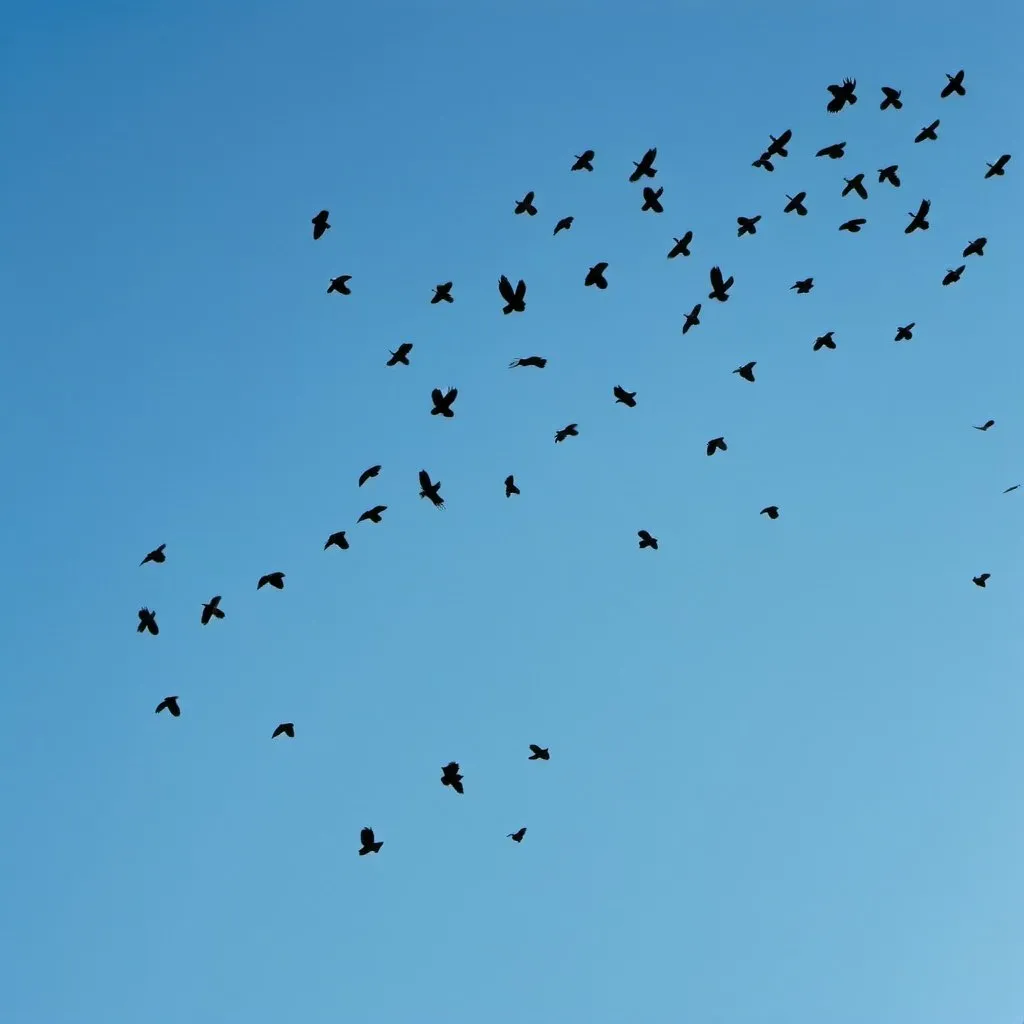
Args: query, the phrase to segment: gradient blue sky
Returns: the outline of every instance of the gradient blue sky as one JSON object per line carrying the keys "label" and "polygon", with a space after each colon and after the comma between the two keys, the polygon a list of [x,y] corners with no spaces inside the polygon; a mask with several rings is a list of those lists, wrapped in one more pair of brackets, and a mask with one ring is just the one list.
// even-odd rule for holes
{"label": "gradient blue sky", "polygon": [[[23,3],[6,14],[0,57],[4,150],[0,173],[3,465],[3,840],[0,844],[0,1018],[12,1024],[102,1024],[374,1020],[378,1022],[765,1022],[783,1024],[1010,1024],[1024,1014],[1024,776],[1020,528],[1024,483],[1019,296],[1024,151],[1001,180],[983,181],[985,162],[1020,149],[1021,17],[1003,5],[788,5],[754,17],[741,6],[383,4],[119,4]],[[644,214],[627,172],[655,144],[666,214]],[[768,134],[793,128],[791,154],[772,175],[750,168]],[[527,314],[503,318],[495,285],[501,272],[529,281]],[[969,239],[986,234],[990,247],[953,289],[938,284]],[[830,119],[825,84],[856,76],[860,103]],[[454,421],[429,417],[429,389],[459,386]],[[711,264],[737,277],[728,305],[706,302]],[[444,514],[417,498],[419,468],[443,480]],[[905,237],[906,211],[932,199],[931,231]],[[945,71],[966,68],[968,97],[939,101]],[[868,171],[870,201],[840,197],[842,175]],[[440,765],[462,762],[466,796],[441,788]],[[784,193],[807,189],[810,217],[783,217]],[[378,858],[355,856],[364,823],[386,842]],[[200,604],[217,592],[228,618],[201,629]],[[879,112],[880,84],[904,88],[905,110]],[[691,259],[665,260],[673,235],[696,232]],[[141,605],[157,609],[160,637],[135,634]],[[605,293],[581,285],[596,260],[610,262]],[[764,214],[756,238],[736,239],[735,216]],[[874,169],[898,161],[904,187],[878,187]],[[412,366],[385,369],[387,351],[412,340]],[[682,312],[703,299],[704,323],[682,339]],[[569,174],[574,152],[597,150],[594,174]],[[455,305],[429,306],[433,285],[454,279]],[[514,200],[534,188],[540,216],[513,217]],[[330,276],[353,274],[351,298],[324,294]],[[286,571],[285,592],[254,589],[262,572]],[[333,230],[314,244],[309,218],[329,208]],[[509,359],[548,356],[547,370],[507,371]],[[327,534],[346,527],[352,550],[322,552]],[[378,500],[390,506],[380,527],[354,521]],[[914,133],[941,116],[939,142],[914,146]],[[815,149],[846,139],[844,161],[814,160]],[[612,404],[614,383],[639,392],[636,410]],[[152,711],[170,693],[182,695],[180,720]],[[839,350],[812,354],[813,337],[834,329]],[[640,527],[661,538],[658,553],[636,550]],[[551,746],[550,763],[527,762],[529,741]],[[581,435],[555,447],[552,432],[573,420]],[[296,722],[296,740],[269,740],[280,720]],[[870,220],[859,237],[835,229],[857,214]],[[707,459],[704,442],[721,433],[730,451]],[[357,474],[379,461],[381,477],[357,491]],[[914,341],[895,346],[895,326],[914,320]],[[512,471],[523,495],[506,501],[501,480]],[[817,288],[798,298],[788,285],[810,274]],[[755,358],[755,386],[729,372]],[[137,564],[166,541],[166,565]],[[571,213],[575,227],[553,239],[554,221]]]}

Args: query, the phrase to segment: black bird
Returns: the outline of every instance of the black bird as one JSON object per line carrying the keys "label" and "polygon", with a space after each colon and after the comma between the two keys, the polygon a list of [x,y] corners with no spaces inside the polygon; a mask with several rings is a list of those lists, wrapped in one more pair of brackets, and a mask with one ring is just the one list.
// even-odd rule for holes
{"label": "black bird", "polygon": [[596,153],[591,149],[587,149],[581,154],[575,156],[575,163],[571,166],[571,171],[576,171],[585,170],[591,172],[593,171],[592,162]]}
{"label": "black bird", "polygon": [[1003,154],[998,158],[996,162],[992,164],[986,163],[988,169],[984,177],[988,179],[995,176],[1003,176],[1005,173],[1005,167],[1011,158],[1011,154]]}
{"label": "black bird", "polygon": [[987,243],[987,238],[982,236],[968,243],[961,255],[966,258],[972,255],[984,256],[984,248]]}
{"label": "black bird", "polygon": [[959,282],[966,265],[962,265],[957,268],[948,270],[942,281],[943,286],[947,286]]}
{"label": "black bird", "polygon": [[370,521],[378,525],[382,520],[382,513],[389,507],[385,505],[378,505],[361,514],[357,520],[357,523],[365,521]]}
{"label": "black bird", "polygon": [[906,325],[898,327],[896,333],[894,340],[896,342],[900,342],[912,340],[913,335],[912,332],[916,323],[912,322]]}
{"label": "black bird", "polygon": [[750,361],[731,372],[741,376],[741,378],[750,382],[755,382],[755,378],[753,370],[756,365],[756,361]]}
{"label": "black bird", "polygon": [[751,166],[764,169],[769,172],[774,172],[774,165],[771,160],[769,152],[764,152],[754,161],[753,161]]}
{"label": "black bird", "polygon": [[843,197],[847,196],[851,191],[855,192],[861,199],[866,200],[868,197],[868,193],[863,183],[864,173],[858,173],[852,178],[844,178],[846,184],[842,192]]}
{"label": "black bird", "polygon": [[156,621],[155,612],[144,607],[138,611],[139,623],[137,627],[137,632],[142,633],[147,631],[154,636],[159,634],[159,628]]}
{"label": "black bird", "polygon": [[224,611],[220,609],[219,605],[221,600],[221,595],[216,595],[210,599],[210,601],[202,606],[203,610],[201,614],[201,624],[204,625],[208,624],[212,618],[223,619],[225,615]]}
{"label": "black bird", "polygon": [[654,537],[646,530],[638,530],[637,534],[639,538],[639,542],[638,546],[640,549],[649,548],[654,550],[658,550],[658,540]]}
{"label": "black bird", "polygon": [[834,331],[830,331],[816,338],[813,345],[813,351],[819,351],[822,347],[835,350],[837,346],[834,340]]}
{"label": "black bird", "polygon": [[163,563],[167,560],[164,551],[167,543],[163,543],[155,549],[149,552],[140,563],[140,566],[150,562]]}
{"label": "black bird", "polygon": [[347,550],[350,546],[346,536],[346,531],[337,531],[330,535],[324,546],[325,552],[330,546],[335,546],[342,550]]}
{"label": "black bird", "polygon": [[530,742],[529,747],[531,754],[528,758],[530,760],[549,760],[550,758],[549,748],[543,748],[536,744]]}
{"label": "black bird", "polygon": [[729,297],[728,291],[734,283],[734,279],[731,275],[728,279],[723,280],[722,270],[716,266],[711,268],[710,275],[710,281],[712,290],[709,294],[709,299],[714,299],[723,302],[727,301]]}
{"label": "black bird", "polygon": [[335,293],[346,295],[351,295],[351,290],[348,286],[347,282],[351,280],[353,276],[345,274],[335,277],[331,279],[327,291],[328,294]]}
{"label": "black bird", "polygon": [[526,282],[520,279],[514,291],[508,277],[503,275],[499,278],[498,289],[500,294],[506,304],[503,309],[503,313],[507,315],[513,312],[525,312],[525,306]]}
{"label": "black bird", "polygon": [[519,495],[521,492],[514,480],[514,475],[511,474],[506,477],[504,482],[506,499],[514,494]]}
{"label": "black bird", "polygon": [[289,738],[294,738],[295,733],[293,723],[288,722],[279,724],[274,730],[272,734],[272,739],[276,738],[281,735],[284,735]]}
{"label": "black bird", "polygon": [[433,404],[430,414],[442,416],[446,418],[453,418],[455,414],[451,408],[458,395],[458,388],[448,388],[444,395],[439,388],[434,388],[431,393],[431,397]]}
{"label": "black bird", "polygon": [[762,515],[768,515],[769,519],[776,520],[779,516],[779,506],[771,505],[762,509],[760,513]]}
{"label": "black bird", "polygon": [[724,437],[716,437],[707,442],[706,449],[707,456],[713,456],[716,451],[727,451],[727,446]]}
{"label": "black bird", "polygon": [[449,281],[435,286],[434,294],[430,300],[431,304],[437,304],[441,302],[453,303],[454,299],[451,293],[453,286],[453,282]]}
{"label": "black bird", "polygon": [[521,200],[517,201],[514,211],[516,215],[526,214],[533,216],[537,214],[537,210],[533,203],[535,196],[534,191],[529,191]]}
{"label": "black bird", "polygon": [[382,467],[378,464],[366,469],[360,476],[358,480],[358,486],[362,487],[369,479],[378,477]]}
{"label": "black bird", "polygon": [[737,232],[738,237],[742,237],[746,234],[756,234],[756,224],[761,220],[761,215],[756,215],[751,218],[741,216],[737,218],[738,229]]}
{"label": "black bird", "polygon": [[901,183],[898,174],[898,165],[891,165],[878,170],[879,179],[878,177],[879,185],[887,181],[894,187],[899,188]]}
{"label": "black bird", "polygon": [[450,787],[460,794],[464,794],[463,777],[459,772],[459,763],[453,761],[443,766],[441,780],[442,784]]}
{"label": "black bird", "polygon": [[961,69],[954,75],[946,74],[947,83],[943,88],[940,94],[940,98],[947,98],[955,93],[957,95],[962,97],[966,95],[966,90],[963,84],[965,70]]}
{"label": "black bird", "polygon": [[589,268],[584,282],[585,286],[595,286],[599,289],[603,290],[609,287],[603,273],[608,267],[608,262],[600,262]]}
{"label": "black bird", "polygon": [[786,195],[788,202],[784,209],[784,213],[796,213],[800,216],[807,216],[807,210],[803,202],[806,196],[806,191],[801,191],[794,196]]}
{"label": "black bird", "polygon": [[846,142],[844,141],[839,143],[824,147],[816,153],[816,157],[827,157],[831,159],[841,159],[844,155]]}
{"label": "black bird", "polygon": [[386,364],[388,366],[394,366],[400,363],[407,366],[410,365],[408,356],[413,347],[412,343],[405,342],[401,344],[397,350],[389,352],[391,357]]}
{"label": "black bird", "polygon": [[786,147],[792,139],[792,130],[787,129],[776,138],[774,135],[769,135],[770,143],[765,152],[768,157],[777,156],[781,158],[788,156],[788,151]]}
{"label": "black bird", "polygon": [[927,140],[935,141],[938,138],[936,130],[940,123],[940,119],[936,119],[929,125],[922,128],[914,140],[915,144]]}
{"label": "black bird", "polygon": [[544,368],[547,362],[546,358],[538,356],[531,356],[527,357],[522,357],[514,360],[509,364],[509,368],[514,368],[519,366],[528,367]]}
{"label": "black bird", "polygon": [[1018,484],[1017,485],[1013,485],[1004,490],[1003,494],[1009,493],[1017,489],[1022,485]]}
{"label": "black bird", "polygon": [[617,385],[613,387],[613,393],[616,403],[620,403],[632,408],[637,404],[635,398],[637,392],[629,392]]}
{"label": "black bird", "polygon": [[985,588],[988,579],[990,579],[991,574],[986,572],[972,578],[972,580],[977,587]]}
{"label": "black bird", "polygon": [[692,230],[688,230],[682,238],[673,237],[674,245],[667,255],[667,258],[671,259],[681,255],[686,256],[690,255],[689,246],[693,238],[693,234]]}
{"label": "black bird", "polygon": [[986,431],[996,424],[993,419],[988,419],[983,425],[979,426],[975,426],[974,429],[981,431]]}
{"label": "black bird", "polygon": [[930,211],[930,200],[923,198],[916,213],[912,212],[908,212],[908,216],[912,218],[905,230],[905,234],[910,234],[917,230],[928,230],[930,226],[927,217]]}
{"label": "black bird", "polygon": [[527,831],[527,827],[522,827],[515,832],[507,835],[508,838],[510,838],[517,843],[521,843]]}
{"label": "black bird", "polygon": [[653,165],[655,159],[657,154],[657,147],[647,150],[640,162],[634,162],[634,169],[629,178],[629,182],[637,182],[643,177],[655,178],[657,171]]}
{"label": "black bird", "polygon": [[663,212],[663,208],[660,199],[665,188],[661,187],[656,190],[652,189],[648,186],[644,186],[642,195],[644,200],[641,211],[651,211],[659,214]]}
{"label": "black bird", "polygon": [[322,210],[312,219],[313,229],[313,240],[319,240],[323,235],[331,226],[328,222],[329,212],[326,210]]}
{"label": "black bird", "polygon": [[699,317],[702,307],[702,303],[697,303],[689,313],[684,314],[685,320],[682,330],[682,334],[685,335],[691,327],[699,325],[700,321]]}
{"label": "black bird", "polygon": [[426,470],[421,470],[418,475],[419,483],[421,488],[419,494],[420,498],[426,498],[438,509],[444,508],[445,503],[441,497],[439,491],[441,484],[440,479],[436,482],[432,483],[429,475]]}
{"label": "black bird", "polygon": [[170,712],[173,717],[179,717],[181,713],[177,695],[165,697],[156,707],[154,712],[159,713],[166,709]]}
{"label": "black bird", "polygon": [[813,277],[810,278],[799,280],[791,286],[790,290],[797,290],[798,295],[807,294],[813,287]]}
{"label": "black bird", "polygon": [[367,855],[371,853],[378,853],[383,845],[383,841],[375,841],[374,830],[368,827],[363,827],[360,832],[360,840],[361,846],[358,852],[360,856]]}
{"label": "black bird", "polygon": [[261,589],[268,584],[274,588],[280,590],[284,590],[284,583],[285,573],[278,571],[260,577],[257,585],[257,589]]}
{"label": "black bird", "polygon": [[887,86],[883,86],[882,91],[884,95],[884,99],[880,105],[880,110],[885,110],[891,107],[897,110],[902,109],[901,90],[897,90]]}
{"label": "black bird", "polygon": [[832,84],[827,87],[832,96],[826,108],[829,113],[838,113],[848,104],[853,105],[858,101],[855,93],[856,79],[844,79],[841,85]]}
{"label": "black bird", "polygon": [[867,223],[866,218],[855,218],[842,223],[839,228],[840,231],[847,231],[851,233],[859,233],[863,225]]}
{"label": "black bird", "polygon": [[570,423],[565,427],[555,432],[555,443],[560,443],[570,436],[578,436],[578,424],[574,423]]}
{"label": "black bird", "polygon": [[574,220],[574,216],[568,216],[559,220],[554,228],[553,235],[557,235],[561,231],[570,229]]}

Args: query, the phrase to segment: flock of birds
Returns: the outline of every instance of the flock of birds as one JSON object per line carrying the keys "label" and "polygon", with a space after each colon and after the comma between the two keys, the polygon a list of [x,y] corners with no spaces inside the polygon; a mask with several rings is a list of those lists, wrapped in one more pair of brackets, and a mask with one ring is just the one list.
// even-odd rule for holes
{"label": "flock of birds", "polygon": [[[520,278],[515,285],[503,274],[497,283],[504,315],[526,312],[527,284]],[[751,166],[773,173],[776,161],[787,157],[793,133],[789,128],[771,140]],[[856,79],[848,79],[826,87],[831,96],[825,109],[833,115],[858,102]],[[432,389],[430,415],[453,419],[458,388]],[[709,300],[725,303],[736,281],[714,265],[709,272],[710,285]],[[631,184],[656,177],[657,148],[648,148],[627,178]],[[419,472],[419,495],[437,508],[444,508],[440,480],[433,481],[426,469]],[[453,760],[442,767],[440,782],[460,795],[465,792],[459,763]],[[904,230],[908,234],[929,229],[930,201],[923,198]],[[661,214],[663,189],[643,185],[641,211]],[[591,265],[584,279],[584,286],[607,289],[607,261]],[[947,77],[939,97],[966,96],[963,69]],[[160,635],[155,611],[143,606],[138,612],[137,632]],[[226,617],[218,594],[202,604],[201,625]],[[359,856],[380,852],[383,845],[370,827],[361,828]],[[863,200],[869,199],[862,172],[844,180],[843,197],[854,194]],[[881,111],[902,109],[902,91],[882,85]],[[807,216],[806,191],[787,196],[783,213]],[[409,365],[413,343],[405,342],[389,353],[386,366]],[[589,149],[574,156],[571,172],[592,172],[596,151]],[[667,258],[689,257],[693,231],[675,239]],[[530,191],[514,204],[514,215],[537,216],[534,191]],[[454,303],[452,280],[436,285],[430,304]],[[351,295],[351,275],[345,274],[331,278],[327,294]],[[737,236],[755,235],[761,215],[737,217]],[[313,240],[320,240],[330,228],[328,209],[312,217]],[[901,187],[897,163],[878,169],[878,183]],[[358,516],[357,523],[381,523],[388,506],[378,503]],[[683,336],[701,323],[702,303],[697,302],[685,316],[681,329]],[[275,571],[259,576],[257,587],[285,588],[285,572]],[[845,140],[818,149],[815,157],[836,160],[845,157]],[[1011,158],[1007,153],[987,165],[984,179],[1002,177]],[[611,391],[616,403],[635,408],[637,392],[615,385]],[[514,359],[508,366],[544,369],[548,360],[537,354]],[[154,709],[178,718],[181,714],[179,696],[166,696]],[[350,546],[345,529],[329,535],[323,547],[347,550]],[[145,555],[140,565],[165,563],[167,545],[163,543]],[[979,236],[964,248],[962,257],[983,256],[987,239]],[[920,130],[913,142],[936,141],[939,118]],[[813,351],[837,348],[833,330],[814,339]],[[640,549],[658,550],[658,539],[645,529],[637,530]],[[295,738],[295,724],[286,721],[275,726],[270,738]],[[555,444],[578,435],[578,423],[570,423],[554,432]],[[756,361],[750,361],[732,371],[747,382],[754,383]],[[729,450],[724,435],[707,441],[706,456]],[[841,223],[839,230],[857,234],[868,221],[858,216]],[[382,473],[381,464],[368,467],[357,480],[359,489]],[[528,760],[550,760],[550,750],[530,742]],[[948,270],[941,283],[946,287],[960,281],[965,264]],[[911,341],[915,323],[897,326],[895,342]],[[811,276],[790,286],[799,295],[809,294],[815,283]],[[504,481],[506,499],[521,493],[512,473]],[[572,229],[574,218],[568,215],[557,221],[553,234]],[[759,512],[772,520],[779,519],[780,507],[770,504]],[[984,589],[992,574],[986,571],[972,578],[975,585]],[[521,827],[506,836],[520,844],[528,829]],[[995,423],[991,418],[974,429],[987,432]],[[1018,490],[1020,484],[1014,484],[1002,493]]]}

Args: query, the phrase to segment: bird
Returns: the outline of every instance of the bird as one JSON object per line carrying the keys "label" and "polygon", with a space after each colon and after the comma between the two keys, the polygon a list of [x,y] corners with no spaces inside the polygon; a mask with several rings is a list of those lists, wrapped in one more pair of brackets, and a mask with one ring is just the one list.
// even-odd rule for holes
{"label": "bird", "polygon": [[543,748],[536,744],[530,742],[529,747],[531,754],[528,758],[528,760],[549,760],[550,758],[549,748]]}
{"label": "bird", "polygon": [[278,571],[260,577],[257,585],[257,589],[261,589],[268,584],[275,589],[284,590],[284,583],[285,573]]}
{"label": "bird", "polygon": [[522,199],[517,202],[514,211],[515,215],[527,214],[532,217],[537,214],[537,210],[534,204],[535,193],[529,190]]}
{"label": "bird", "polygon": [[963,81],[965,72],[962,68],[954,75],[946,74],[947,83],[940,92],[940,98],[944,99],[954,94],[962,97],[966,95],[966,90],[963,85]]}
{"label": "bird", "polygon": [[603,273],[608,267],[608,262],[600,262],[589,268],[584,282],[585,286],[595,286],[599,289],[603,290],[609,287]]}
{"label": "bird", "polygon": [[898,326],[894,340],[895,342],[899,342],[912,340],[912,331],[916,323],[912,322],[904,326]]}
{"label": "bird", "polygon": [[855,93],[856,79],[844,79],[841,85],[832,84],[826,87],[833,97],[827,105],[826,110],[830,113],[838,113],[848,104],[853,105],[858,101]]}
{"label": "bird", "polygon": [[682,329],[682,334],[685,335],[691,327],[699,325],[700,323],[699,317],[702,307],[702,303],[697,303],[689,313],[684,314],[685,320]]}
{"label": "bird", "polygon": [[819,351],[822,347],[835,350],[837,346],[833,338],[834,332],[830,331],[818,337],[814,340],[813,351]]}
{"label": "bird", "polygon": [[439,415],[448,418],[453,418],[455,414],[451,408],[458,395],[458,388],[448,388],[444,395],[439,388],[434,388],[431,393],[431,399],[434,405],[429,413],[433,416]]}
{"label": "bird", "polygon": [[753,370],[756,365],[756,361],[749,361],[731,372],[741,376],[741,378],[750,382],[755,382],[755,378]]}
{"label": "bird", "polygon": [[637,534],[639,538],[639,542],[638,546],[640,549],[649,548],[654,550],[658,550],[658,539],[654,537],[646,530],[638,530]]}
{"label": "bird", "polygon": [[765,151],[767,157],[776,156],[783,158],[789,155],[786,147],[792,138],[792,130],[786,129],[777,137],[769,134],[770,144]]}
{"label": "bird", "polygon": [[920,204],[917,212],[908,212],[907,215],[911,217],[911,221],[904,230],[906,234],[910,234],[917,230],[928,230],[930,226],[927,217],[929,213],[931,204],[929,199],[923,199]]}
{"label": "bird", "polygon": [[983,236],[969,242],[962,252],[962,256],[966,258],[972,255],[976,255],[980,256],[984,255],[984,248],[987,243],[987,238]]}
{"label": "bird", "polygon": [[656,190],[652,189],[648,186],[644,186],[642,195],[644,200],[641,211],[651,211],[659,214],[663,212],[663,208],[660,199],[665,188],[661,187]]}
{"label": "bird", "polygon": [[528,367],[544,368],[547,362],[546,358],[534,355],[535,356],[522,357],[515,359],[509,364],[509,368],[514,368],[519,366]]}
{"label": "bird", "polygon": [[840,231],[847,231],[851,233],[857,233],[861,231],[863,225],[867,223],[866,218],[855,218],[842,223],[839,228]]}
{"label": "bird", "polygon": [[657,155],[657,147],[647,149],[640,162],[634,162],[634,171],[630,174],[629,181],[635,183],[645,176],[650,178],[654,178],[658,172],[653,165]]}
{"label": "bird", "polygon": [[737,217],[738,230],[736,236],[741,237],[747,234],[756,234],[756,224],[761,220],[761,215],[756,215],[751,218],[741,216]]}
{"label": "bird", "polygon": [[140,563],[140,566],[149,562],[162,563],[166,562],[166,556],[164,552],[167,544],[163,543],[148,553]]}
{"label": "bird", "polygon": [[555,432],[555,443],[560,443],[570,436],[578,436],[578,424],[574,423],[570,423],[565,427]]}
{"label": "bird", "polygon": [[798,295],[808,294],[813,289],[813,277],[796,281],[790,288],[790,290],[796,290]]}
{"label": "bird", "polygon": [[947,286],[959,282],[966,265],[962,265],[957,268],[948,270],[942,281],[943,286]]}
{"label": "bird", "polygon": [[440,495],[439,491],[441,484],[440,480],[432,483],[429,475],[426,470],[421,470],[418,475],[419,483],[421,488],[419,494],[420,498],[426,498],[438,509],[444,508],[445,504]]}
{"label": "bird", "polygon": [[897,90],[888,86],[882,86],[881,88],[884,95],[884,99],[880,105],[880,110],[885,110],[891,107],[897,110],[902,109],[901,90]]}
{"label": "bird", "polygon": [[769,519],[776,520],[779,516],[779,506],[771,505],[762,509],[760,513],[762,515],[768,515]]}
{"label": "bird", "polygon": [[1017,484],[1009,487],[1004,490],[1003,494],[1009,493],[1016,490],[1022,485]]}
{"label": "bird", "polygon": [[368,827],[363,827],[360,832],[360,840],[361,846],[358,852],[360,856],[367,855],[371,853],[378,853],[383,845],[383,841],[375,841],[374,830]]}
{"label": "bird", "polygon": [[866,200],[868,197],[868,193],[863,183],[864,173],[858,173],[852,178],[844,178],[846,184],[842,192],[843,197],[847,196],[851,191],[855,192],[861,199]]}
{"label": "bird", "polygon": [[279,724],[273,731],[271,739],[276,738],[281,735],[284,735],[289,738],[294,738],[295,733],[293,723],[289,722]]}
{"label": "bird", "polygon": [[459,762],[452,761],[442,767],[442,772],[441,781],[444,786],[449,786],[460,794],[464,794],[463,777],[459,772]]}
{"label": "bird", "polygon": [[713,456],[716,451],[728,451],[724,437],[717,437],[708,441],[706,447],[706,452],[707,456]]}
{"label": "bird", "polygon": [[323,548],[325,551],[332,546],[335,546],[342,550],[346,550],[350,548],[350,544],[346,536],[346,531],[338,531],[331,534],[325,543]]}
{"label": "bird", "polygon": [[667,255],[667,258],[671,259],[681,255],[686,256],[690,255],[689,246],[693,237],[693,230],[689,230],[680,238],[673,237],[674,245]]}
{"label": "bird", "polygon": [[972,582],[978,587],[985,588],[988,580],[991,576],[991,573],[986,572],[972,578]]}
{"label": "bird", "polygon": [[519,487],[516,484],[514,480],[514,475],[511,474],[506,477],[504,482],[506,499],[510,497],[514,494],[518,495],[521,494]]}
{"label": "bird", "polygon": [[784,209],[784,213],[791,213],[795,212],[799,216],[807,216],[807,210],[803,202],[806,197],[806,192],[802,191],[793,196],[786,195],[788,202]]}
{"label": "bird", "polygon": [[553,234],[556,235],[561,231],[570,229],[574,220],[574,216],[567,216],[558,221],[554,229]]}
{"label": "bird", "polygon": [[616,384],[613,388],[613,393],[616,403],[620,403],[625,405],[630,408],[634,408],[637,404],[635,398],[637,392],[629,392],[620,386]]}
{"label": "bird", "polygon": [[827,157],[831,159],[839,159],[844,156],[846,141],[827,146],[818,151],[815,155],[818,157]]}
{"label": "bird", "polygon": [[335,293],[345,295],[351,295],[351,290],[348,286],[347,282],[351,280],[353,276],[345,274],[335,277],[331,279],[327,290],[327,294]]}
{"label": "bird", "polygon": [[723,280],[722,270],[717,266],[713,266],[710,271],[710,281],[712,290],[709,294],[709,299],[714,299],[723,302],[727,301],[729,297],[728,291],[734,283],[734,279],[731,275],[728,279]]}
{"label": "bird", "polygon": [[769,152],[764,152],[754,161],[753,161],[751,166],[764,169],[769,172],[774,172],[774,165],[771,160]]}
{"label": "bird", "polygon": [[143,606],[138,612],[139,623],[136,629],[138,633],[148,632],[155,636],[159,634],[159,628],[156,621],[156,613]]}
{"label": "bird", "polygon": [[901,183],[898,173],[898,165],[891,165],[878,170],[878,182],[881,184],[887,181],[894,187],[899,188]]}
{"label": "bird", "polygon": [[576,171],[585,170],[589,172],[593,171],[592,162],[596,153],[591,149],[587,149],[581,154],[575,156],[575,163],[571,166],[571,171]]}
{"label": "bird", "polygon": [[222,619],[225,617],[225,613],[219,606],[221,599],[221,595],[216,595],[210,599],[210,601],[202,605],[201,622],[202,626],[208,624],[212,618]]}
{"label": "bird", "polygon": [[357,523],[365,521],[370,521],[378,525],[382,520],[382,513],[389,507],[385,505],[378,505],[360,514]]}
{"label": "bird", "polygon": [[515,832],[508,834],[506,838],[510,838],[517,843],[521,843],[527,831],[527,827],[522,827]]}
{"label": "bird", "polygon": [[999,157],[995,163],[985,163],[988,169],[984,177],[988,179],[995,176],[1004,176],[1005,172],[1005,167],[1011,158],[1011,154],[1004,154]]}
{"label": "bird", "polygon": [[322,210],[312,218],[313,230],[313,240],[319,240],[323,235],[331,226],[328,222],[329,212],[326,210]]}
{"label": "bird", "polygon": [[508,276],[502,275],[499,279],[498,288],[501,296],[506,304],[503,309],[503,313],[507,315],[513,312],[525,312],[525,296],[527,287],[524,281],[520,279],[514,291]]}
{"label": "bird", "polygon": [[369,467],[358,477],[358,486],[361,487],[370,479],[378,476],[382,468],[380,464]]}
{"label": "bird", "polygon": [[936,119],[929,125],[922,128],[914,140],[916,144],[928,140],[934,141],[938,138],[936,130],[940,123],[940,119]]}
{"label": "bird", "polygon": [[177,695],[165,697],[156,707],[154,713],[159,713],[166,709],[174,717],[179,717],[181,713]]}
{"label": "bird", "polygon": [[985,432],[995,425],[995,421],[992,419],[988,419],[983,425],[979,426],[975,426],[974,429]]}
{"label": "bird", "polygon": [[408,356],[413,347],[412,343],[405,342],[400,345],[398,349],[389,353],[391,357],[387,362],[386,366],[394,366],[400,363],[407,366],[410,365]]}
{"label": "bird", "polygon": [[449,281],[435,286],[434,294],[430,300],[430,304],[437,304],[441,302],[453,303],[454,299],[451,293],[453,286],[453,282]]}

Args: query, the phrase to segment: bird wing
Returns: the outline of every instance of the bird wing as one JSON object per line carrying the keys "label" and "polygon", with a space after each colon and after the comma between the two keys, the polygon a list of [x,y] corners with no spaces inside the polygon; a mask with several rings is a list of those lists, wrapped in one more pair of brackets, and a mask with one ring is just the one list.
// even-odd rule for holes
{"label": "bird wing", "polygon": [[360,830],[360,841],[363,847],[371,846],[375,841],[374,832],[371,828],[365,827]]}
{"label": "bird wing", "polygon": [[434,388],[431,392],[431,398],[435,406],[442,404],[443,400],[442,392],[438,388]]}
{"label": "bird wing", "polygon": [[424,491],[428,491],[432,489],[432,484],[429,475],[426,470],[421,470],[419,473],[419,482],[421,487]]}
{"label": "bird wing", "polygon": [[503,275],[499,278],[498,288],[500,294],[507,303],[512,303],[515,297],[512,286],[507,276]]}
{"label": "bird wing", "polygon": [[717,291],[721,289],[723,284],[723,278],[722,273],[719,267],[715,266],[711,268],[710,275],[711,284],[713,290]]}
{"label": "bird wing", "polygon": [[458,389],[453,387],[454,388],[449,388],[444,397],[446,404],[450,406],[456,399],[458,395]]}
{"label": "bird wing", "polygon": [[647,150],[641,161],[641,166],[648,168],[650,168],[654,161],[657,155],[657,148],[655,147]]}
{"label": "bird wing", "polygon": [[516,287],[514,295],[516,300],[521,301],[524,299],[526,292],[526,284],[524,280],[520,279]]}
{"label": "bird wing", "polygon": [[260,589],[270,581],[270,577],[267,575],[265,575],[260,577],[257,585],[257,589]]}

